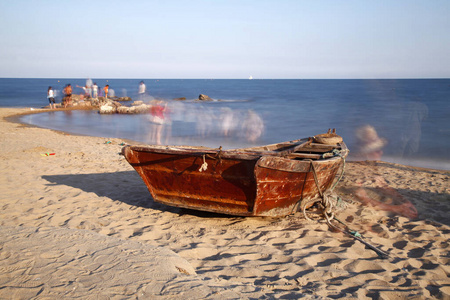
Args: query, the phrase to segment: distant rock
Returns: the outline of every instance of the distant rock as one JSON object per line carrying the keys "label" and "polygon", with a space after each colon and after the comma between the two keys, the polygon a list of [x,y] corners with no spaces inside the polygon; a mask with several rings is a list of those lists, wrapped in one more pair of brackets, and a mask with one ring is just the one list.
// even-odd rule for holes
{"label": "distant rock", "polygon": [[123,114],[143,114],[148,113],[150,112],[150,108],[151,106],[147,104],[144,104],[143,101],[136,101],[130,106],[126,106],[116,101],[114,101],[108,100],[104,105],[100,106],[99,111],[100,114],[116,114],[114,113]]}
{"label": "distant rock", "polygon": [[178,98],[174,98],[173,100],[180,101],[186,100],[186,97],[182,97]]}
{"label": "distant rock", "polygon": [[130,114],[130,107],[124,106],[119,107],[117,109],[117,113],[122,114]]}
{"label": "distant rock", "polygon": [[146,104],[143,104],[135,106],[131,107],[134,108],[134,113],[139,114],[151,113],[150,112],[151,106]]}
{"label": "distant rock", "polygon": [[117,112],[117,108],[116,107],[111,105],[108,102],[107,104],[101,105],[99,108],[99,113],[102,114],[113,114]]}
{"label": "distant rock", "polygon": [[206,95],[202,94],[200,94],[198,100],[205,101],[213,101],[213,99]]}
{"label": "distant rock", "polygon": [[120,97],[108,95],[108,99],[110,100],[117,101],[125,102],[126,101],[130,101],[133,99],[130,97]]}
{"label": "distant rock", "polygon": [[117,108],[121,106],[122,106],[122,104],[116,101],[109,101],[108,103],[112,106],[113,106]]}
{"label": "distant rock", "polygon": [[92,103],[89,101],[77,101],[79,102],[75,102],[73,106],[84,107],[92,107]]}
{"label": "distant rock", "polygon": [[144,104],[144,102],[139,100],[140,101],[135,101],[130,105],[135,106],[139,106],[143,104]]}

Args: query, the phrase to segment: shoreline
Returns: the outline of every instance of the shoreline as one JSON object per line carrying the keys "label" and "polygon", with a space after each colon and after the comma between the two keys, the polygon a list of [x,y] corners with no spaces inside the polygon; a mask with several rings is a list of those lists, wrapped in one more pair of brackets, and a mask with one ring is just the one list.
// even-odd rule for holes
{"label": "shoreline", "polygon": [[[0,108],[0,134],[3,142],[0,146],[0,156],[3,168],[1,189],[0,232],[2,239],[0,257],[1,281],[0,297],[30,298],[35,297],[83,297],[91,296],[126,297],[165,297],[198,299],[299,297],[368,299],[373,298],[425,298],[444,299],[450,296],[448,234],[450,230],[450,221],[447,216],[450,206],[449,172],[382,162],[348,162],[344,177],[337,187],[338,194],[345,200],[346,209],[336,212],[340,219],[370,242],[390,254],[390,258],[382,259],[358,241],[331,231],[323,220],[312,213],[313,221],[307,221],[300,212],[284,218],[247,218],[224,216],[171,207],[153,202],[148,191],[139,176],[120,154],[122,139],[84,136],[11,122],[10,117],[27,111],[17,108]],[[376,194],[378,177],[382,177],[389,187],[413,204],[419,213],[418,219],[410,219],[397,213],[361,203],[356,197],[359,187],[367,190],[369,195]],[[379,196],[378,202],[393,196]],[[45,156],[49,151],[55,155]]]}
{"label": "shoreline", "polygon": [[[405,158],[383,155],[383,161],[393,164],[405,165],[405,166],[413,168],[432,169],[446,172],[450,172],[450,161],[443,159],[429,159],[419,158],[405,159]],[[10,109],[25,110],[21,113],[7,117],[6,120],[12,122],[20,124],[24,126],[30,126],[39,128],[48,129],[68,134],[84,136],[92,136],[87,133],[83,134],[84,133],[66,131],[58,129],[52,129],[33,124],[24,123],[19,120],[22,116],[33,114],[44,113],[55,111],[68,111],[87,110],[91,111],[98,110],[98,108],[90,107],[82,107],[60,108],[52,110],[46,107],[39,109],[35,109],[27,107],[18,107]],[[142,144],[144,143],[131,139],[116,137],[115,138],[124,140],[129,144]],[[361,161],[359,157],[354,156],[351,150],[350,156],[347,160],[356,162]]]}
{"label": "shoreline", "polygon": [[[25,123],[20,121],[20,117],[28,115],[33,114],[45,113],[55,111],[63,111],[86,110],[90,110],[88,111],[99,110],[96,108],[60,108],[52,110],[47,108],[35,109],[30,110],[30,108],[25,108],[19,107],[21,108],[5,108],[7,109],[28,110],[23,112],[11,115],[4,117],[5,121],[13,123],[18,124],[24,127],[36,128],[48,130],[61,134],[66,135],[81,136],[98,138],[100,139],[106,137],[97,137],[86,134],[74,133],[67,131],[42,127],[37,125]],[[141,144],[140,142],[129,139],[117,138],[112,138],[115,139],[121,140],[129,144]],[[4,109],[1,106],[0,109]]]}

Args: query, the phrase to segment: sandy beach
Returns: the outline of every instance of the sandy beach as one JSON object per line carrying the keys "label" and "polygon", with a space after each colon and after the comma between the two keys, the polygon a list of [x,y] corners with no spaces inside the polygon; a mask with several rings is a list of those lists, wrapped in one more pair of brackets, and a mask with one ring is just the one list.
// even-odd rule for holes
{"label": "sandy beach", "polygon": [[336,191],[342,198],[336,215],[352,229],[360,233],[366,241],[389,254],[389,258],[382,258],[362,243],[341,233],[331,231],[323,219],[311,213],[312,220],[306,220],[301,212],[282,218],[246,218],[227,216],[170,207],[153,202],[149,192],[139,176],[120,154],[124,140],[73,135],[7,121],[8,116],[30,112],[30,109],[0,108],[0,157],[2,166],[0,192],[0,299],[53,299],[57,298],[116,299],[132,298],[147,299],[338,299],[450,299],[450,217],[450,172],[410,167],[382,162],[346,162],[345,174]]}

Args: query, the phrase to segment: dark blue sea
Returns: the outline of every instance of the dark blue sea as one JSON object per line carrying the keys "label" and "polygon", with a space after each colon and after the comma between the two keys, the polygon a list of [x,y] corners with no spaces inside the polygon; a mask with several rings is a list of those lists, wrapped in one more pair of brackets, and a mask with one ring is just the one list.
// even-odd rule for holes
{"label": "dark blue sea", "polygon": [[[220,80],[144,79],[147,89],[146,102],[156,99],[164,100],[167,106],[167,119],[162,132],[162,143],[175,145],[188,144],[214,147],[233,148],[274,143],[306,137],[326,132],[330,128],[335,128],[347,144],[354,159],[365,157],[365,150],[375,145],[382,146],[381,160],[415,166],[450,170],[450,79],[345,80]],[[57,111],[21,117],[22,122],[38,126],[79,134],[131,140],[146,143],[154,143],[154,126],[147,115],[101,115],[94,111]],[[75,93],[83,93],[76,85],[84,86],[87,79],[2,79],[0,81],[0,106],[39,108],[48,105],[46,94],[48,86],[52,86],[60,95],[64,85],[71,82]],[[141,79],[92,79],[100,87],[108,84],[117,96],[127,96],[137,99],[138,86]],[[206,94],[214,100],[210,102],[195,101],[200,94]],[[374,142],[366,148],[362,145],[370,140],[369,134]],[[173,98],[186,97],[184,101],[174,101]],[[370,132],[361,133],[368,128],[372,128]]]}

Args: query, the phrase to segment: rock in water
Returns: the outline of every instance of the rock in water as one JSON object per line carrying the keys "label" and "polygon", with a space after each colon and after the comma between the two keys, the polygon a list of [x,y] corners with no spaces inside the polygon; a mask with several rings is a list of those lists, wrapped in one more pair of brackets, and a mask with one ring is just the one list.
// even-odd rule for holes
{"label": "rock in water", "polygon": [[200,94],[198,100],[207,101],[213,101],[213,99],[206,95],[202,94]]}
{"label": "rock in water", "polygon": [[106,104],[101,106],[100,105],[99,112],[101,114],[112,114],[116,113],[117,109],[115,106],[111,106],[111,105]]}

